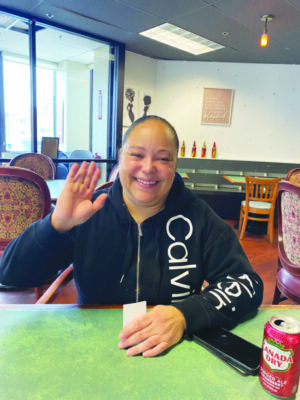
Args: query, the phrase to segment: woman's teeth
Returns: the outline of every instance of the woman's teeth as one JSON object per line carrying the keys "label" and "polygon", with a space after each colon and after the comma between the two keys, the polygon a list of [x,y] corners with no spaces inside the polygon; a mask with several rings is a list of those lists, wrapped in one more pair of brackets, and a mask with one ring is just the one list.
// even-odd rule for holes
{"label": "woman's teeth", "polygon": [[157,182],[155,181],[145,180],[137,178],[136,178],[138,182],[142,183],[143,184],[149,185],[154,184]]}

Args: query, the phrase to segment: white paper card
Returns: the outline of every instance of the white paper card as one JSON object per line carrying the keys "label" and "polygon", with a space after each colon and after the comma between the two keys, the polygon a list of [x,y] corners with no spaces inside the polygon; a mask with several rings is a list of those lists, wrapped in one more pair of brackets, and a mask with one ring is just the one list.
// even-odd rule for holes
{"label": "white paper card", "polygon": [[141,301],[143,302],[132,303],[123,305],[123,328],[132,321],[139,316],[145,313],[146,313],[146,301]]}

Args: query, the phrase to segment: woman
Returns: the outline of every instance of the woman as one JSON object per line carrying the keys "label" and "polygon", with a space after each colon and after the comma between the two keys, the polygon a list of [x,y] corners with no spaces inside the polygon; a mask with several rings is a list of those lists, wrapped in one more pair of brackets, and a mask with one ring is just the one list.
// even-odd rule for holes
{"label": "woman", "polygon": [[[232,228],[217,216],[207,205],[186,188],[176,171],[178,148],[178,137],[173,127],[164,119],[150,115],[134,122],[125,135],[119,161],[119,177],[108,192],[93,193],[100,175],[94,164],[83,163],[81,167],[74,165],[70,172],[64,189],[51,216],[37,222],[10,244],[2,257],[0,267],[0,281],[5,284],[28,287],[41,285],[58,270],[74,263],[74,277],[78,291],[78,302],[88,304],[121,304],[145,300],[156,307],[127,325],[120,334],[119,348],[128,348],[127,355],[141,354],[153,357],[180,341],[185,332],[189,335],[200,329],[218,325],[229,326],[236,322],[245,314],[257,308],[261,304],[263,287],[262,281],[251,267]],[[200,292],[205,279],[210,285]]]}

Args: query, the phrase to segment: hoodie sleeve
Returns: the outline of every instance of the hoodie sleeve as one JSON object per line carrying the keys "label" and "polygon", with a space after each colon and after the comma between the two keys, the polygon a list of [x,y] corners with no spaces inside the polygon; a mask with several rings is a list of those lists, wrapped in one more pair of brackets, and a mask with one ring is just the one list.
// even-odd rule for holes
{"label": "hoodie sleeve", "polygon": [[58,271],[67,267],[71,264],[73,256],[73,249],[71,237],[71,233],[65,234],[61,234],[52,227],[50,220],[50,214],[42,220],[37,221],[31,225],[20,235],[12,241],[9,244],[5,249],[0,260],[0,282],[3,284],[23,288],[35,287],[43,285],[49,278],[55,276]]}
{"label": "hoodie sleeve", "polygon": [[208,286],[198,295],[193,295],[175,305],[185,316],[187,327],[187,334],[191,335],[198,330],[215,326],[223,326],[229,328],[237,323],[246,314],[257,309],[261,305],[263,294],[263,283],[261,279],[251,266],[240,244],[236,234],[228,224],[212,214],[208,216],[207,231],[204,238],[203,253],[203,262],[205,273],[204,279],[208,282]]}

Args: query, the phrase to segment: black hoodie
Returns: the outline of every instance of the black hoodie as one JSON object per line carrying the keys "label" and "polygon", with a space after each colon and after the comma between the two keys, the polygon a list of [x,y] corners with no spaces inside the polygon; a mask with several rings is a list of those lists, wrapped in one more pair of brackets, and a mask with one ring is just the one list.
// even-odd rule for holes
{"label": "black hoodie", "polygon": [[[50,224],[50,215],[43,220],[37,221],[8,245],[0,261],[0,283],[21,287],[33,287],[41,285],[58,271],[73,263],[75,280],[78,292],[78,304],[122,304],[146,300],[148,305],[165,304],[172,304],[182,311],[185,317],[188,335],[199,329],[219,325],[228,326],[237,321],[247,313],[257,308],[262,302],[263,283],[251,266],[232,228],[215,214],[206,203],[196,197],[185,185],[177,173],[163,210],[138,225],[129,213],[122,197],[122,188],[119,177],[108,191],[108,197],[103,208],[83,224],[74,228],[66,234],[58,233]],[[202,291],[203,281],[210,284]],[[94,196],[100,195],[97,191]]]}

